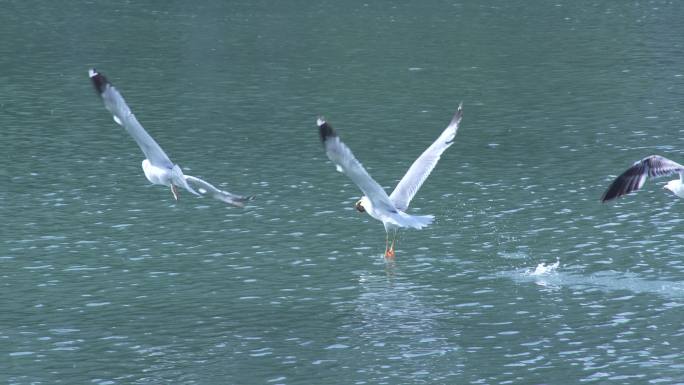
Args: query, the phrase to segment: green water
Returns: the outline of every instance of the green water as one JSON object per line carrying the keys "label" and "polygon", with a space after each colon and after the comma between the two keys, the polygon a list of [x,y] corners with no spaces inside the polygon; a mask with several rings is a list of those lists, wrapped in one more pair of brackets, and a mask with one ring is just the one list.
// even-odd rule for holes
{"label": "green water", "polygon": [[[681,162],[682,130],[684,5],[678,2],[497,1],[429,2],[252,1],[248,2],[65,2],[3,1],[0,19],[0,218],[0,384],[671,384],[684,382],[682,203],[661,190],[662,179],[615,204],[601,205],[598,200],[612,178],[638,159],[655,152]],[[465,115],[456,140],[412,203],[411,213],[436,215],[436,222],[425,230],[402,232],[395,263],[385,263],[383,225],[352,208],[360,193],[325,157],[316,132],[316,116],[325,115],[379,183],[391,190],[417,156],[439,135],[462,100]],[[244,211],[185,193],[176,204],[167,188],[149,185],[140,168],[143,154],[103,107],[87,78],[90,66],[102,71],[121,91],[144,126],[182,169],[236,193],[258,196]],[[537,267],[558,262],[557,268],[534,272]]]}

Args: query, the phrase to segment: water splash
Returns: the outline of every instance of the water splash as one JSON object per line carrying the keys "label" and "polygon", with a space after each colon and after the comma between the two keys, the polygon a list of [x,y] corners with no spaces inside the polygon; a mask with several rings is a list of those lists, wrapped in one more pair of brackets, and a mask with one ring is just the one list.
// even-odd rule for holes
{"label": "water splash", "polygon": [[540,276],[547,275],[555,273],[559,266],[559,260],[556,260],[556,262],[548,265],[547,264],[543,262],[538,264],[534,270],[530,270],[527,275],[536,276]]}

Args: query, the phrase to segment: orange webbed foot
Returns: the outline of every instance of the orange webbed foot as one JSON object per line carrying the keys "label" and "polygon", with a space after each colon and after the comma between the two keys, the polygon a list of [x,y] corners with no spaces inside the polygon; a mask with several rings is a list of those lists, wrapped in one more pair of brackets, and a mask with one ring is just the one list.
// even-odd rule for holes
{"label": "orange webbed foot", "polygon": [[386,250],[385,254],[385,258],[388,259],[394,259],[395,257],[395,253],[394,249],[388,249],[390,250]]}

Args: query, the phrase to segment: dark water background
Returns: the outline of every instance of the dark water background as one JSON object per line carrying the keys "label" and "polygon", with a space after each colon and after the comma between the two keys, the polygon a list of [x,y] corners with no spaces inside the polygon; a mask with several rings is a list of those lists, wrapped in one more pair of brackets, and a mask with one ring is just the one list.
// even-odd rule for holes
{"label": "dark water background", "polygon": [[[682,305],[684,301],[683,203],[661,191],[662,180],[615,204],[601,205],[597,200],[612,178],[633,162],[654,152],[682,162],[682,139],[684,2],[505,1],[253,2],[75,2],[3,1],[0,16],[0,279],[0,382],[8,384],[644,384],[684,383]],[[360,194],[326,159],[317,138],[315,118],[323,113],[378,181],[389,189],[448,122],[460,100],[466,113],[456,140],[412,204],[412,213],[435,214],[437,223],[422,231],[403,231],[395,264],[383,261],[384,232],[380,223],[352,209]],[[113,123],[89,84],[87,69],[101,69],[120,90],[147,129],[184,170],[238,193],[256,194],[258,199],[244,211],[186,194],[176,204],[167,189],[147,184],[141,170],[142,153],[124,131]]]}

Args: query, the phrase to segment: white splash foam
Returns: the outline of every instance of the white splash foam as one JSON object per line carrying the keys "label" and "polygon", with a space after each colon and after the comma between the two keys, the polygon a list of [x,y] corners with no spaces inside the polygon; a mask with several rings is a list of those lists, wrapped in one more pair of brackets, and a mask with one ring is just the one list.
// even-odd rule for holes
{"label": "white splash foam", "polygon": [[536,276],[547,275],[553,273],[558,269],[559,265],[559,261],[558,259],[555,263],[551,264],[548,265],[544,263],[540,263],[536,266],[535,270],[530,272],[529,275]]}

